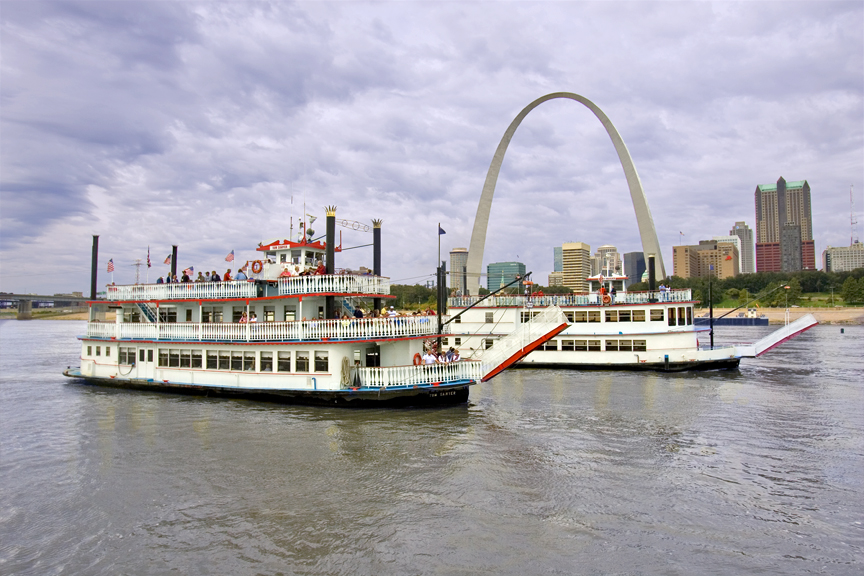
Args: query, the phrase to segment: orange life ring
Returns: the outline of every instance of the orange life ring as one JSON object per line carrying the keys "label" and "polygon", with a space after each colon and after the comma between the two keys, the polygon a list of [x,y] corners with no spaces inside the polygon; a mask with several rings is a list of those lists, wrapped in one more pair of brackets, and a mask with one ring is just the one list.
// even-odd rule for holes
{"label": "orange life ring", "polygon": [[417,366],[421,365],[423,360],[422,357],[419,352],[415,354],[413,358],[413,363],[416,367]]}
{"label": "orange life ring", "polygon": [[261,260],[257,260],[252,263],[252,265],[251,269],[253,273],[257,274],[261,272],[263,268],[263,264]]}
{"label": "orange life ring", "polygon": [[611,296],[607,294],[604,294],[602,299],[603,303],[603,304],[607,304],[611,303]]}

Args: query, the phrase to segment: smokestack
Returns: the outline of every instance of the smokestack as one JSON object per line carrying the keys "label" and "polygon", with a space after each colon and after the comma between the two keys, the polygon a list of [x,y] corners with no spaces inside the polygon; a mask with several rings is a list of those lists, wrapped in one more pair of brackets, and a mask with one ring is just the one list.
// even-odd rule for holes
{"label": "smokestack", "polygon": [[[379,219],[372,219],[373,227],[373,275],[377,277],[381,277],[381,227],[383,220]],[[376,297],[373,301],[374,310],[380,310],[381,306],[381,299]]]}
{"label": "smokestack", "polygon": [[648,254],[648,276],[649,290],[653,292],[656,288],[655,265],[655,254]]}
{"label": "smokestack", "polygon": [[172,245],[172,254],[171,267],[171,271],[172,279],[177,273],[177,259],[178,245]]}
{"label": "smokestack", "polygon": [[[335,274],[335,262],[334,258],[335,250],[335,223],[336,206],[325,206],[326,218],[326,261],[325,265],[326,269],[326,274],[331,275]],[[334,317],[335,307],[335,298],[332,296],[326,296],[326,318],[330,319]]]}
{"label": "smokestack", "polygon": [[93,235],[91,261],[91,281],[90,300],[96,300],[97,286],[98,258],[98,245],[99,235]]}

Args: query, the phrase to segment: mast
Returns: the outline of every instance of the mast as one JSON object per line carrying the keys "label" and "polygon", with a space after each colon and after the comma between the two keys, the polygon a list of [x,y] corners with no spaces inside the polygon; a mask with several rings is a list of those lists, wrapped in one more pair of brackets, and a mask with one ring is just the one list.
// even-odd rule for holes
{"label": "mast", "polygon": [[854,183],[850,187],[850,246],[857,243],[858,239],[857,224],[857,220],[855,216],[854,201]]}

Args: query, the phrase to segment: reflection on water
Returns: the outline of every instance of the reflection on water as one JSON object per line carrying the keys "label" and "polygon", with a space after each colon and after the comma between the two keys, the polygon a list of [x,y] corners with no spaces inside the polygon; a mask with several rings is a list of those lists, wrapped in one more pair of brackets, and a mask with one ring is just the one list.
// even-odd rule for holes
{"label": "reflection on water", "polygon": [[[59,376],[60,368],[77,364],[79,322],[1,322],[2,352],[0,399],[0,571],[5,574],[232,573],[394,574],[691,573],[853,574],[861,572],[864,414],[862,328],[817,327],[766,357],[743,362],[740,371],[680,374],[517,370],[472,388],[469,405],[430,410],[353,410],[291,406],[111,390],[72,383]],[[718,330],[718,342],[754,340],[774,327]]]}

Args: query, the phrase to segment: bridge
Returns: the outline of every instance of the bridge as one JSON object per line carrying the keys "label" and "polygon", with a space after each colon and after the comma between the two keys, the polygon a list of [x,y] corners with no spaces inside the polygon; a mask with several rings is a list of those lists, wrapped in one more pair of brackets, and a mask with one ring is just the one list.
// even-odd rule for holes
{"label": "bridge", "polygon": [[19,320],[29,320],[33,318],[32,310],[34,302],[45,302],[62,303],[72,305],[79,305],[85,304],[92,299],[82,296],[62,294],[49,295],[0,293],[0,302],[17,302],[17,314],[16,318]]}

